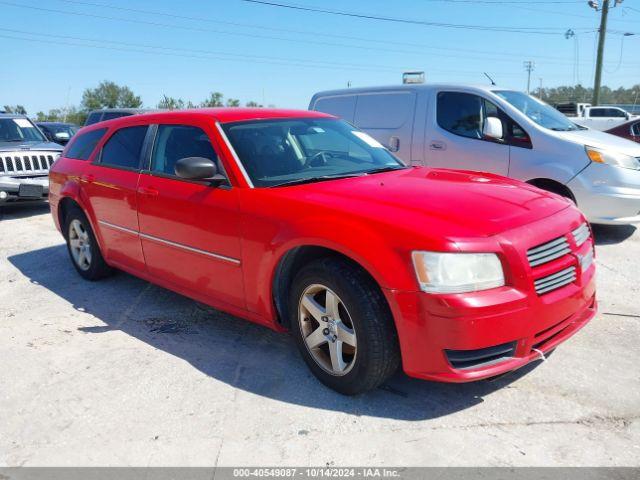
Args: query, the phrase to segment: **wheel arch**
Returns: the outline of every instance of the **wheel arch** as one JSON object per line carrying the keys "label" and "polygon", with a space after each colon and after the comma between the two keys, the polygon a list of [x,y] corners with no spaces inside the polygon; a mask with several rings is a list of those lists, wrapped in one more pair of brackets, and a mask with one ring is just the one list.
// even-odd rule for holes
{"label": "wheel arch", "polygon": [[308,263],[318,259],[331,257],[340,259],[356,267],[369,277],[379,290],[387,303],[387,306],[391,312],[391,307],[376,276],[358,261],[346,254],[337,250],[328,247],[317,245],[301,245],[291,248],[282,255],[275,268],[272,280],[272,295],[276,313],[276,321],[283,327],[290,328],[290,321],[287,313],[289,309],[289,297],[288,293],[294,278],[299,271]]}
{"label": "wheel arch", "polygon": [[543,190],[558,194],[565,197],[570,199],[576,204],[576,199],[572,191],[568,186],[550,178],[541,177],[528,180],[526,183],[537,187]]}

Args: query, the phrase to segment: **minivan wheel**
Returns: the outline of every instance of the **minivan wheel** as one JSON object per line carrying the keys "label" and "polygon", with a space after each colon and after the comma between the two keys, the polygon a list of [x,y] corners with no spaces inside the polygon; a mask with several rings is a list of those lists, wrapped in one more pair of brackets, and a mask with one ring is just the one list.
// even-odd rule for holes
{"label": "minivan wheel", "polygon": [[99,247],[86,215],[79,208],[72,208],[68,213],[65,219],[65,236],[67,244],[67,248],[72,262],[78,273],[84,278],[88,280],[97,280],[105,277],[112,272],[111,268],[105,262],[100,251]]}
{"label": "minivan wheel", "polygon": [[295,339],[303,358],[316,377],[325,385],[343,394],[354,395],[373,389],[385,382],[397,369],[400,363],[400,356],[396,330],[386,301],[379,288],[369,276],[359,267],[337,258],[325,258],[313,262],[303,268],[295,277],[291,291],[290,306],[291,323]]}

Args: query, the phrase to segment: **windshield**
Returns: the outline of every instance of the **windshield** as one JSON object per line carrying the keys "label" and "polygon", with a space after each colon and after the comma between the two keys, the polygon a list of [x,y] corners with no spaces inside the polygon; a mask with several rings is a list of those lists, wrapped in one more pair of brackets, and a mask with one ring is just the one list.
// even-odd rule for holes
{"label": "windshield", "polygon": [[39,130],[26,118],[0,118],[0,142],[41,142],[46,141]]}
{"label": "windshield", "polygon": [[327,180],[348,176],[362,175],[393,169],[405,168],[403,164],[370,136],[343,121],[332,119],[280,119],[276,120],[261,120],[227,124],[222,126],[228,138],[254,185],[260,187],[276,186],[285,184]]}
{"label": "windshield", "polygon": [[506,101],[524,114],[530,119],[542,127],[557,131],[573,131],[583,129],[572,122],[560,112],[543,102],[531,96],[521,92],[513,91],[494,91],[494,93]]}

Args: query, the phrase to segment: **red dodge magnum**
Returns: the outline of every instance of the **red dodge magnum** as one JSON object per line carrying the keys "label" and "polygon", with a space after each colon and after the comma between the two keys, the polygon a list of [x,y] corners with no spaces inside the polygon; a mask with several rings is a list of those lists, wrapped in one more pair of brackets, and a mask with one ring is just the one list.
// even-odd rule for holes
{"label": "red dodge magnum", "polygon": [[50,203],[54,220],[65,239],[73,266],[86,280],[98,280],[117,268],[237,316],[280,331],[290,330],[306,363],[322,383],[344,394],[357,394],[379,386],[401,365],[408,375],[429,380],[463,382],[495,376],[539,359],[582,328],[595,315],[594,247],[590,228],[582,214],[567,200],[523,183],[484,173],[406,167],[373,138],[341,120],[318,112],[234,108],[145,114],[95,124],[80,130],[51,169]]}

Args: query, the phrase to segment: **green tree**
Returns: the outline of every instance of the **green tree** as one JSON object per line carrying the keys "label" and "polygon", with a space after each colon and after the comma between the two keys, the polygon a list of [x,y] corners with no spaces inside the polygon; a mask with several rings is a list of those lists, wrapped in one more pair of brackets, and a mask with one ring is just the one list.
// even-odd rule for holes
{"label": "green tree", "polygon": [[253,108],[260,108],[263,106],[254,101],[249,101],[246,103],[246,107]]}
{"label": "green tree", "polygon": [[160,109],[177,110],[185,108],[185,101],[179,98],[170,97],[164,94],[163,97],[157,105],[157,108]]}
{"label": "green tree", "polygon": [[229,98],[228,100],[227,98],[226,105],[228,107],[240,107],[240,101],[239,99],[235,99]]}
{"label": "green tree", "polygon": [[138,108],[142,106],[142,101],[140,97],[134,94],[132,90],[126,86],[120,86],[113,82],[107,81],[103,81],[95,89],[86,89],[83,94],[81,107],[86,111],[105,108]]}
{"label": "green tree", "polygon": [[223,94],[219,92],[211,92],[209,97],[199,105],[204,108],[220,107],[224,106],[223,99]]}
{"label": "green tree", "polygon": [[17,114],[26,115],[27,113],[26,109],[21,105],[17,105],[13,106],[9,105],[6,105],[2,108],[8,113],[12,113]]}

